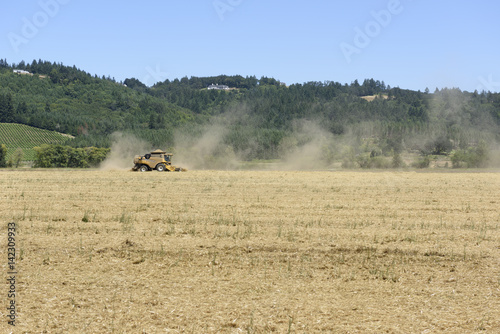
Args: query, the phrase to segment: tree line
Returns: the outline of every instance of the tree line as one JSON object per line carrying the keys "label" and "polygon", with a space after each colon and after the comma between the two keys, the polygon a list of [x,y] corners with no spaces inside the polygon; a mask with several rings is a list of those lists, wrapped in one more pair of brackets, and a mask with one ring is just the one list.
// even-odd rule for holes
{"label": "tree line", "polygon": [[[203,128],[215,122],[222,123],[225,129],[221,143],[246,159],[267,159],[280,158],[292,143],[299,145],[313,139],[297,135],[297,125],[304,121],[319,124],[321,129],[335,138],[335,143],[329,145],[326,156],[337,159],[341,151],[346,160],[349,156],[380,151],[387,155],[399,151],[418,151],[423,156],[435,154],[449,154],[453,151],[474,149],[483,141],[487,146],[499,141],[500,113],[500,94],[489,92],[466,92],[455,88],[421,92],[392,87],[379,80],[369,79],[344,84],[333,81],[296,83],[287,85],[273,78],[235,75],[231,76],[195,77],[166,80],[149,87],[132,77],[120,83],[109,77],[91,75],[77,68],[41,60],[9,65],[6,60],[0,60],[0,122],[14,122],[66,133],[77,136],[69,145],[76,147],[111,147],[110,135],[118,130],[132,133],[156,146],[177,147],[176,136],[179,132],[194,136],[201,136]],[[349,138],[352,153],[336,148],[336,143],[347,142]],[[207,90],[211,83],[227,85],[230,90]],[[13,73],[12,69],[23,69],[35,75],[20,75]],[[363,161],[356,161],[357,166],[363,165]],[[374,146],[367,152],[368,146]]]}
{"label": "tree line", "polygon": [[36,152],[36,157],[34,163],[34,167],[45,168],[51,168],[55,167],[60,168],[82,168],[97,167],[107,156],[110,150],[109,148],[99,148],[93,147],[77,148],[61,145],[51,145],[46,144],[34,148]]}

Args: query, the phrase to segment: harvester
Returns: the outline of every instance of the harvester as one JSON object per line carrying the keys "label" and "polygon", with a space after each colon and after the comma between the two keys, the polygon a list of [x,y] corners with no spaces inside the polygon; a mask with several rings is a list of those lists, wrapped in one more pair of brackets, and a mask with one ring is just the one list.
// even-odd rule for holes
{"label": "harvester", "polygon": [[158,149],[142,156],[135,156],[134,161],[134,167],[131,169],[134,171],[139,171],[143,172],[147,171],[156,170],[160,172],[167,171],[187,171],[187,169],[179,167],[172,165],[171,160],[173,154]]}

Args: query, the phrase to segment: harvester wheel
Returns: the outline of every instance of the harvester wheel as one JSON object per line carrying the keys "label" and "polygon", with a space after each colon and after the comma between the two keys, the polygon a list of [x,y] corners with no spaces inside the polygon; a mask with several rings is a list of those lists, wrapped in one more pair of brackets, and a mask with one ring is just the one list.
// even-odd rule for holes
{"label": "harvester wheel", "polygon": [[156,168],[157,171],[162,172],[166,170],[166,166],[163,164],[161,163],[157,165]]}
{"label": "harvester wheel", "polygon": [[148,167],[145,165],[141,165],[139,169],[140,172],[144,172],[148,171]]}

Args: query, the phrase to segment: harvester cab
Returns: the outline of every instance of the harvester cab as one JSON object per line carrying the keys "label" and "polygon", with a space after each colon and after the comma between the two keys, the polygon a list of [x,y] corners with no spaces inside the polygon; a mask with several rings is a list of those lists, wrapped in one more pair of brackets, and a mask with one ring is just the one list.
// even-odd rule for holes
{"label": "harvester cab", "polygon": [[167,171],[186,171],[186,169],[172,165],[171,161],[173,154],[160,150],[156,150],[142,156],[135,156],[134,161],[134,166],[131,170],[144,172],[147,171],[156,170],[160,172]]}

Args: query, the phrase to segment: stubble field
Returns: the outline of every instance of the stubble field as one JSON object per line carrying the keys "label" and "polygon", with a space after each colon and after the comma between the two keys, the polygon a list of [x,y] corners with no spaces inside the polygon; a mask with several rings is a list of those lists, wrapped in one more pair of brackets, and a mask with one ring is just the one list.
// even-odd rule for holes
{"label": "stubble field", "polygon": [[[4,255],[7,247],[7,222],[15,222],[17,226],[17,322],[15,333],[411,333],[446,333],[497,332],[500,326],[500,173],[326,172],[191,171],[186,173],[137,173],[121,171],[28,170],[0,172],[0,214],[3,230],[0,244]],[[1,332],[8,330],[6,305],[1,305]],[[3,277],[7,276],[7,255],[1,261]],[[8,286],[4,279],[2,295],[7,295]]]}

